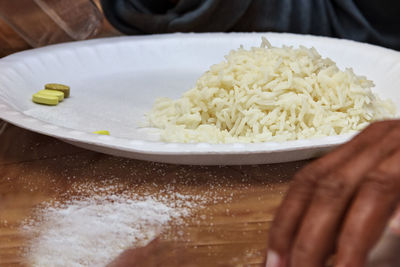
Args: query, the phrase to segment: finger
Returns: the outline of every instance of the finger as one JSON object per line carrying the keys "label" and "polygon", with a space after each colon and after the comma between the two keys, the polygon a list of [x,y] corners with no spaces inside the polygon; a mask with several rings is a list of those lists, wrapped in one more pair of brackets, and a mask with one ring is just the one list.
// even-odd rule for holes
{"label": "finger", "polygon": [[373,248],[369,253],[367,258],[367,262],[364,267],[396,267],[400,266],[400,259],[399,255],[400,247],[400,237],[394,235],[389,231],[385,230]]}
{"label": "finger", "polygon": [[333,249],[340,226],[347,207],[362,180],[364,176],[376,163],[385,158],[400,146],[400,126],[391,130],[376,143],[367,147],[362,151],[355,155],[318,182],[311,202],[301,225],[293,247],[291,253],[291,262],[294,267],[302,266],[313,267],[322,265]]}
{"label": "finger", "polygon": [[158,251],[160,246],[160,243],[158,238],[156,238],[147,245],[143,247],[133,248],[127,249],[114,260],[106,266],[109,267],[127,267],[144,266],[141,264],[147,260],[150,255],[155,254],[154,252]]}
{"label": "finger", "polygon": [[344,267],[363,267],[368,254],[383,232],[387,223],[394,211],[400,198],[400,150],[398,150],[367,175],[365,181],[361,186],[354,202],[349,211],[349,216],[346,218],[338,245],[337,266]]}
{"label": "finger", "polygon": [[106,267],[143,267],[166,266],[174,266],[191,267],[196,265],[193,262],[193,256],[190,250],[186,250],[181,244],[177,243],[173,243],[162,241],[158,238],[156,238],[146,246],[143,247],[127,249],[108,265]]}
{"label": "finger", "polygon": [[[390,232],[398,236],[400,236],[400,205],[399,203],[394,214],[390,221],[389,228]],[[400,195],[400,192],[399,193]]]}
{"label": "finger", "polygon": [[294,180],[275,216],[274,222],[270,230],[269,243],[269,249],[278,254],[278,256],[284,258],[290,249],[294,239],[295,234],[313,194],[315,184],[318,179],[342,163],[347,161],[353,155],[366,148],[365,146],[374,141],[381,138],[385,133],[397,125],[399,125],[399,121],[386,121],[373,124],[345,145],[342,145],[332,152],[308,165],[295,175]]}

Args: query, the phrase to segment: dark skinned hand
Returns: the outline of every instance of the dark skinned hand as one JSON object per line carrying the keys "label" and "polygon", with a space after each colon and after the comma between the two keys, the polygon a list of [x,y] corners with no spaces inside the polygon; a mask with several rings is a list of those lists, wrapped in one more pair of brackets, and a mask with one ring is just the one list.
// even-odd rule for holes
{"label": "dark skinned hand", "polygon": [[[267,261],[267,267],[323,267],[331,254],[336,254],[335,267],[361,267],[365,265],[368,254],[382,234],[400,199],[400,120],[374,123],[353,139],[322,158],[316,160],[308,165],[295,175],[293,182],[275,218],[274,223],[270,231],[269,250]],[[172,250],[168,245],[160,245],[157,240],[142,248],[127,250],[108,266],[112,267],[122,266],[163,266],[167,263],[176,266],[191,266],[189,262],[182,262],[183,251]]]}
{"label": "dark skinned hand", "polygon": [[192,262],[190,253],[186,252],[184,248],[177,245],[177,244],[174,245],[161,241],[158,237],[146,246],[137,248],[133,248],[126,250],[121,254],[117,258],[107,265],[107,267],[167,267],[172,266],[187,267],[191,267],[195,266]]}
{"label": "dark skinned hand", "polygon": [[323,157],[312,162],[295,175],[293,182],[276,215],[270,234],[267,267],[322,267],[330,256],[336,253],[334,267],[364,267],[369,252],[381,236],[400,199],[400,120],[393,120],[374,123],[349,142]]}

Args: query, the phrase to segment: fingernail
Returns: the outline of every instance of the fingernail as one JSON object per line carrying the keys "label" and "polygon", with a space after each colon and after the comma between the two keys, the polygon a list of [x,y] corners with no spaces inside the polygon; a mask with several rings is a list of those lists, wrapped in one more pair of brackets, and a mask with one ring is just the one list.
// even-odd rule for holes
{"label": "fingernail", "polygon": [[267,253],[267,258],[266,267],[280,267],[281,263],[281,260],[279,256],[276,252],[269,250]]}
{"label": "fingernail", "polygon": [[400,235],[400,210],[398,209],[395,214],[390,220],[389,225],[389,230],[392,234],[399,235]]}

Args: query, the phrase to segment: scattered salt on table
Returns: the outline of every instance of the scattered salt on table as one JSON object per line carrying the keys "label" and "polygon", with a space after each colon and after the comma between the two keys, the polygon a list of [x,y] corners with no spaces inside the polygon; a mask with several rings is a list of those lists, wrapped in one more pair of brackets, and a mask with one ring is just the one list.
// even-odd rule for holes
{"label": "scattered salt on table", "polygon": [[37,209],[34,219],[27,220],[23,225],[22,230],[32,236],[26,255],[29,264],[33,266],[104,266],[129,247],[142,246],[146,244],[155,237],[172,221],[180,222],[181,217],[190,215],[192,209],[200,206],[198,198],[179,194],[178,193],[165,197],[150,196],[142,197],[124,193],[108,195],[98,195],[62,202],[48,203]]}

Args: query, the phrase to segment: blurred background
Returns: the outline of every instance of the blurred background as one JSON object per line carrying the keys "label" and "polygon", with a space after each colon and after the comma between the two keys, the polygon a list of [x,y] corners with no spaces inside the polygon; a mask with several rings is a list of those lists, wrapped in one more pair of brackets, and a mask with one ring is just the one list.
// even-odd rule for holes
{"label": "blurred background", "polygon": [[111,26],[103,16],[99,0],[16,0],[12,1],[8,0],[0,0],[0,57],[6,56],[15,52],[45,45],[63,42],[101,37],[120,35],[120,33]]}

